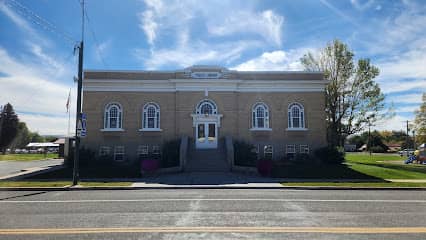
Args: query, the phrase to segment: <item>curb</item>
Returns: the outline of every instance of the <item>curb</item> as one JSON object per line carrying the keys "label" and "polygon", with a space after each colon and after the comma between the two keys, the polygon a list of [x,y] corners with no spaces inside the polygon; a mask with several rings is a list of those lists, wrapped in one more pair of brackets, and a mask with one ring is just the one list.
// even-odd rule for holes
{"label": "curb", "polygon": [[242,189],[258,189],[269,190],[267,189],[276,190],[368,190],[381,190],[404,191],[426,191],[426,187],[360,187],[351,187],[329,186],[287,186],[273,187],[239,186],[154,186],[132,187],[128,186],[110,187],[106,186],[92,187],[73,187],[68,186],[64,187],[0,187],[0,191],[79,191],[108,190],[173,190],[184,189],[182,190],[193,189],[224,189],[222,190],[231,189],[235,190]]}

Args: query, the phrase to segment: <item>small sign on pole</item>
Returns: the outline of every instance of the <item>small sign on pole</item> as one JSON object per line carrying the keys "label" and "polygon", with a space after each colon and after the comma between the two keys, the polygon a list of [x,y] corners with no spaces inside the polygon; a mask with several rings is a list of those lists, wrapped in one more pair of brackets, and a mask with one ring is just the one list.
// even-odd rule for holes
{"label": "small sign on pole", "polygon": [[82,138],[86,137],[87,133],[86,124],[87,117],[86,119],[86,114],[82,113],[81,112],[81,117],[79,121],[78,120],[77,131],[77,135],[78,137],[82,137]]}

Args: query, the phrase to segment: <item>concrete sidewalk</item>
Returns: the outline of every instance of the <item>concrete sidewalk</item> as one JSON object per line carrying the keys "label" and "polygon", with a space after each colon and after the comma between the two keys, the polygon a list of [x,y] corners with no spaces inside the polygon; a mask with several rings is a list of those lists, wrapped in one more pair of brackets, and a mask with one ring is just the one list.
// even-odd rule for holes
{"label": "concrete sidewalk", "polygon": [[151,186],[164,187],[174,187],[195,186],[240,187],[278,187],[282,186],[280,183],[281,179],[261,177],[254,175],[247,175],[229,172],[197,172],[193,173],[188,173],[166,174],[151,177],[141,178],[139,182],[135,182],[131,187],[147,187]]}

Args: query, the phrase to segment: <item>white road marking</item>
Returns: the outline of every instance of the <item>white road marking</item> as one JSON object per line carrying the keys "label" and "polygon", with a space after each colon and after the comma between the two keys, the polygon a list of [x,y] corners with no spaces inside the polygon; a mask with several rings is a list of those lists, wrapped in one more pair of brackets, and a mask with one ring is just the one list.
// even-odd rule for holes
{"label": "white road marking", "polygon": [[275,199],[253,198],[193,198],[162,198],[158,199],[104,199],[72,200],[6,200],[0,201],[0,205],[2,203],[94,203],[117,202],[174,202],[199,201],[246,201],[269,202],[358,202],[381,203],[426,203],[426,200],[400,200],[378,199]]}

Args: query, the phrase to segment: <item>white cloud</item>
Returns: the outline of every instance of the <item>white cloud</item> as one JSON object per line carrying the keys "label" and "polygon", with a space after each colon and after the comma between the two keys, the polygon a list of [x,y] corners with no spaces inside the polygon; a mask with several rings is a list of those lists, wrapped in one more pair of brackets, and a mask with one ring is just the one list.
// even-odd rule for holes
{"label": "white cloud", "polygon": [[384,61],[378,63],[381,72],[380,75],[384,78],[422,78],[426,79],[426,68],[424,67],[426,63],[426,43],[423,48],[419,48],[411,50],[392,59]]}
{"label": "white cloud", "polygon": [[221,36],[225,36],[234,34],[239,33],[252,33],[257,34],[261,36],[267,41],[277,46],[281,46],[282,24],[283,26],[284,19],[283,17],[275,13],[271,10],[267,10],[262,12],[240,11],[234,13],[229,16],[223,21],[211,23],[207,26],[210,34]]}
{"label": "white cloud", "polygon": [[[229,64],[238,59],[248,47],[256,47],[265,49],[281,45],[282,31],[284,17],[271,10],[255,11],[252,2],[240,1],[205,1],[201,4],[197,1],[189,0],[179,1],[145,0],[145,9],[139,15],[139,25],[145,34],[150,47],[149,51],[145,49],[135,49],[135,56],[143,62],[145,68],[154,69],[168,65],[182,66],[186,67],[195,64]],[[212,41],[212,38],[223,38],[219,41]],[[167,39],[167,45],[164,45],[163,39]],[[143,53],[144,59],[140,57]]]}
{"label": "white cloud", "polygon": [[303,48],[301,49],[293,49],[287,52],[280,50],[269,52],[265,52],[257,58],[251,59],[232,68],[233,69],[243,71],[266,70],[276,71],[291,70],[303,70],[303,67],[300,61],[300,59],[303,55],[309,51],[311,52],[315,51],[313,49]]}
{"label": "white cloud", "polygon": [[407,120],[411,121],[412,119],[405,117],[404,117],[400,115],[397,115],[390,119],[383,120],[375,124],[375,126],[373,126],[373,129],[378,130],[394,130],[396,131],[405,130],[405,123],[403,123]]}
{"label": "white cloud", "polygon": [[200,41],[193,43],[187,43],[186,37],[182,36],[178,47],[170,49],[150,50],[151,57],[150,58],[139,57],[142,56],[146,56],[146,53],[142,49],[135,52],[136,56],[141,58],[147,69],[157,69],[169,65],[182,67],[186,67],[197,64],[209,63],[222,64],[225,62],[234,61],[239,58],[242,52],[250,47],[254,47],[260,43],[256,42],[243,42],[245,41],[210,45],[204,42]]}
{"label": "white cloud", "polygon": [[24,32],[34,38],[35,42],[42,45],[47,46],[51,44],[49,40],[45,38],[44,38],[36,32],[26,20],[17,14],[14,10],[10,8],[10,4],[7,3],[7,1],[0,1],[0,12],[1,12],[6,16],[16,25]]}
{"label": "white cloud", "polygon": [[350,15],[345,12],[339,9],[329,2],[330,1],[324,0],[320,0],[321,3],[337,15],[341,17],[344,21],[345,20],[353,25],[357,27],[361,27],[360,26]]}
{"label": "white cloud", "polygon": [[422,102],[422,94],[420,93],[412,93],[408,94],[403,94],[391,96],[387,96],[386,99],[389,101],[400,103],[405,103],[418,104]]}
{"label": "white cloud", "polygon": [[[20,121],[26,122],[28,127],[31,131],[36,132],[43,135],[68,135],[68,117],[64,116],[63,117],[53,116],[47,116],[36,114],[32,114],[20,113],[19,116]],[[70,120],[70,135],[74,135],[75,131],[73,130],[75,125],[75,116],[72,116]]]}
{"label": "white cloud", "polygon": [[[5,49],[0,48],[0,72],[6,74],[0,80],[1,87],[3,94],[0,95],[0,103],[4,104],[10,102],[14,107],[16,112],[26,113],[25,119],[19,114],[20,119],[25,121],[32,131],[34,126],[42,134],[66,134],[67,122],[58,122],[52,125],[50,120],[43,125],[41,121],[33,122],[33,120],[42,118],[40,116],[31,118],[29,113],[36,113],[40,115],[50,115],[46,119],[50,118],[58,120],[62,118],[66,118],[66,110],[65,106],[70,86],[59,83],[58,77],[43,65],[23,62],[13,58],[9,55]],[[42,54],[39,56],[33,55],[40,60],[44,58],[51,58]],[[56,129],[52,129],[52,126],[57,126],[62,124],[62,130]],[[71,111],[75,112],[74,105]],[[59,68],[66,68],[64,66]],[[72,81],[70,76],[70,82]]]}
{"label": "white cloud", "polygon": [[372,7],[372,5],[376,2],[373,0],[352,0],[350,1],[353,6],[358,10],[362,11],[371,7]]}
{"label": "white cloud", "polygon": [[142,20],[141,26],[145,33],[146,34],[148,43],[152,45],[153,44],[156,37],[156,33],[158,25],[157,24],[154,19],[154,12],[150,10],[148,10],[140,14],[140,17]]}

